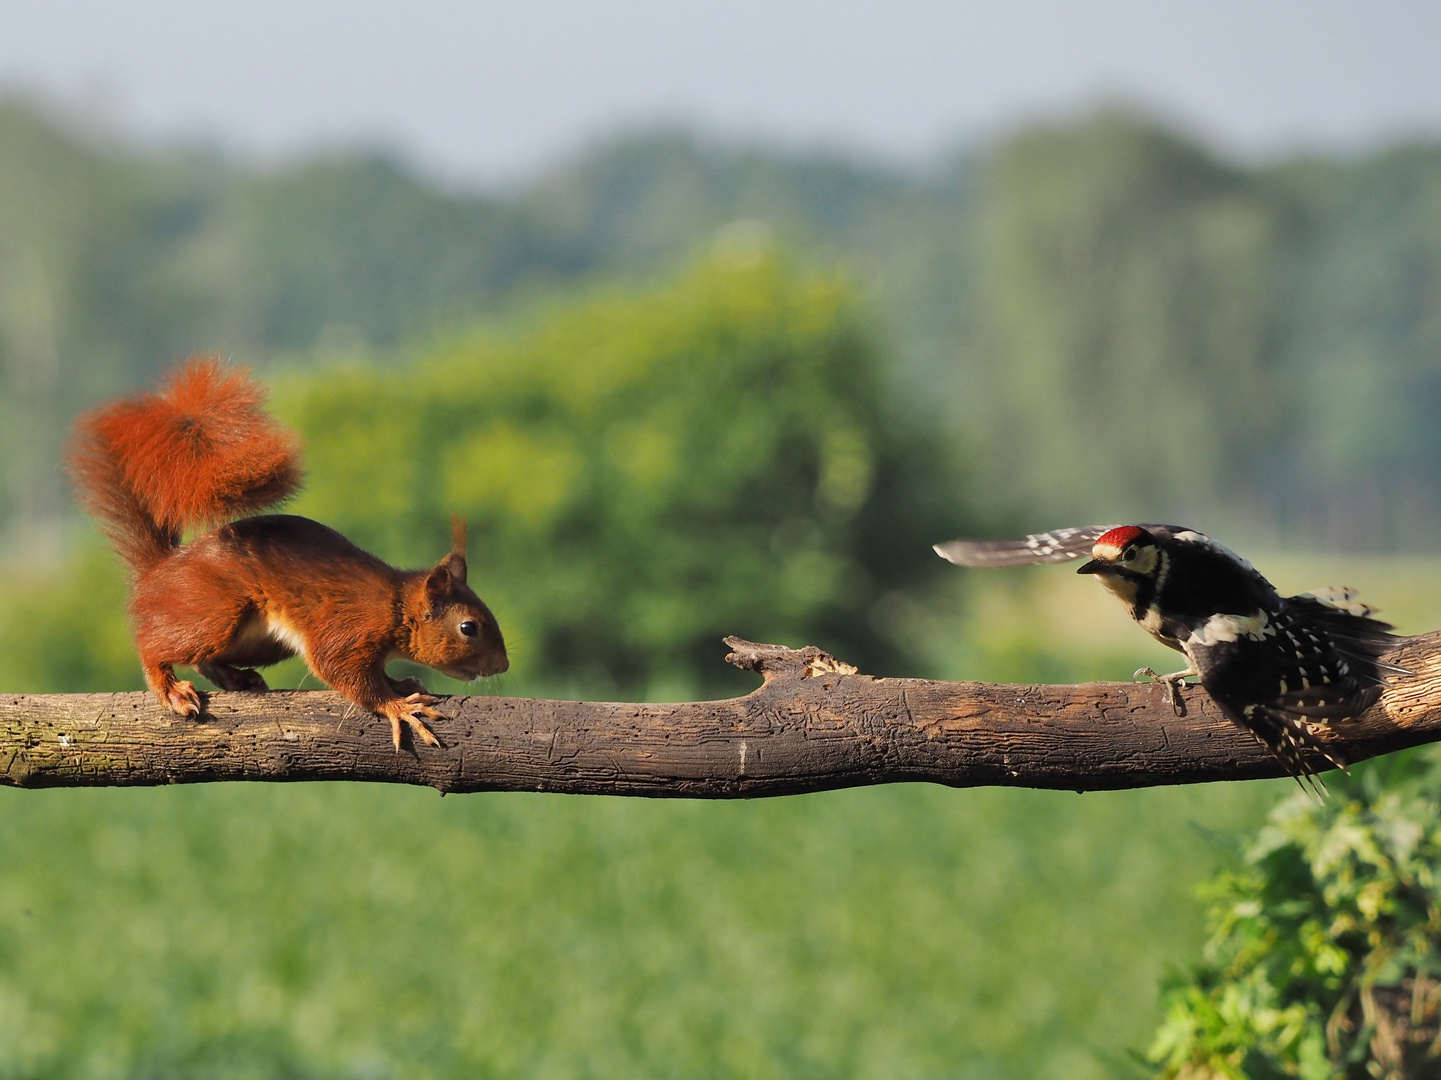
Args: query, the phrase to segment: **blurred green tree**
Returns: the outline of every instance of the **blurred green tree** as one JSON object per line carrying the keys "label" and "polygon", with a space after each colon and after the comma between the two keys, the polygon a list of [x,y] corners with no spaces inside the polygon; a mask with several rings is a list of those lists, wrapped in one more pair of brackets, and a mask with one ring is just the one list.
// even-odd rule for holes
{"label": "blurred green tree", "polygon": [[718,639],[726,633],[824,646],[872,671],[904,671],[907,661],[872,610],[890,592],[918,587],[941,569],[928,544],[962,519],[958,490],[921,426],[890,410],[877,371],[877,355],[846,282],[836,274],[800,273],[765,248],[739,242],[701,263],[674,283],[649,293],[603,292],[569,308],[552,310],[530,331],[508,337],[485,331],[435,349],[406,371],[351,370],[283,381],[277,406],[308,438],[309,486],[296,507],[389,556],[423,564],[443,550],[448,513],[463,512],[472,524],[474,581],[516,643],[522,668],[549,681],[594,689],[686,695],[725,684]]}
{"label": "blurred green tree", "polygon": [[142,689],[144,684],[125,618],[125,589],[120,566],[98,538],[91,536],[62,565],[42,571],[11,568],[0,581],[0,685],[12,692],[82,692]]}

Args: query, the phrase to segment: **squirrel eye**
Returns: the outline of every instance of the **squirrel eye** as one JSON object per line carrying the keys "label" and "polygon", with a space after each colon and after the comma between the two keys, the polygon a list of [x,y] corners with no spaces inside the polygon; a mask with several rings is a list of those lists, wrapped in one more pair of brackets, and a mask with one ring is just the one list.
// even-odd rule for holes
{"label": "squirrel eye", "polygon": [[478,633],[478,624],[472,620],[465,620],[460,623],[459,628],[460,632],[465,636],[470,637],[475,637]]}

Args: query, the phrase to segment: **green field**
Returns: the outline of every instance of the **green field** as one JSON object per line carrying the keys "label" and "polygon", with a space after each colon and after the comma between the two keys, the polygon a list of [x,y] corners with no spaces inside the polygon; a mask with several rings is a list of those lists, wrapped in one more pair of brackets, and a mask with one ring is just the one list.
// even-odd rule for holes
{"label": "green field", "polygon": [[1200,910],[1190,891],[1226,854],[1208,832],[1250,828],[1287,785],[1271,783],[1103,794],[895,787],[743,803],[655,802],[543,795],[451,796],[374,786],[306,785],[0,793],[0,1047],[8,1076],[709,1077],[1096,1077],[1127,1074],[1129,1049],[1144,1049],[1159,1018],[1155,989],[1164,967],[1191,959],[1201,942]]}

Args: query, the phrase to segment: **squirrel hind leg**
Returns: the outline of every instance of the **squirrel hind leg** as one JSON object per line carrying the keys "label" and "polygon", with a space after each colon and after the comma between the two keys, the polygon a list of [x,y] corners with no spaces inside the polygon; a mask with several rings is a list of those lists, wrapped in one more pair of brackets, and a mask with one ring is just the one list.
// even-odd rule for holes
{"label": "squirrel hind leg", "polygon": [[191,682],[177,679],[170,664],[145,662],[144,671],[147,683],[165,707],[178,715],[188,717],[198,717],[203,710],[203,703],[199,693]]}
{"label": "squirrel hind leg", "polygon": [[255,670],[216,661],[198,663],[195,668],[200,674],[221,689],[226,691],[259,692],[268,691],[269,687],[262,675]]}

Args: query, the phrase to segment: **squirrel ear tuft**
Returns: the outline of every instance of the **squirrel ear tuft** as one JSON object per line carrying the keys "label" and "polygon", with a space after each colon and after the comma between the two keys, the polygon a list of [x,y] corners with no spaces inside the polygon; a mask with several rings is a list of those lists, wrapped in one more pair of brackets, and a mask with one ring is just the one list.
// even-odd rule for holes
{"label": "squirrel ear tuft", "polygon": [[467,540],[466,521],[463,515],[452,513],[451,517],[452,537],[452,553],[458,556],[463,560],[467,553]]}

